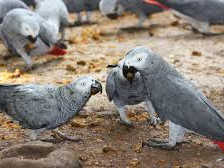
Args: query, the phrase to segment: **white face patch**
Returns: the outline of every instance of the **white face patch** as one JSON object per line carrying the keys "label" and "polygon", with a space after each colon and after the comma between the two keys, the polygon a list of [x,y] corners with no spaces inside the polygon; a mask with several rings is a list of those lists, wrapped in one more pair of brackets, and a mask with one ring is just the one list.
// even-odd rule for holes
{"label": "white face patch", "polygon": [[139,63],[143,58],[147,57],[147,54],[146,53],[139,53],[135,55],[135,57]]}
{"label": "white face patch", "polygon": [[36,25],[35,24],[32,28],[31,25],[30,25],[26,23],[22,23],[21,28],[21,33],[22,35],[27,37],[28,36],[36,37],[38,35],[39,31],[39,27]]}
{"label": "white face patch", "polygon": [[127,57],[125,59],[125,65],[130,66],[132,66],[138,69],[140,69],[146,66],[146,64],[145,64],[147,61],[149,53],[146,51],[145,51],[134,53],[132,53],[136,51],[134,51],[129,53],[128,53]]}
{"label": "white face patch", "polygon": [[78,79],[77,84],[76,82],[75,87],[74,89],[78,91],[78,92],[85,93],[90,91],[92,84],[96,83],[95,82],[95,80],[91,77],[83,77],[82,79]]}

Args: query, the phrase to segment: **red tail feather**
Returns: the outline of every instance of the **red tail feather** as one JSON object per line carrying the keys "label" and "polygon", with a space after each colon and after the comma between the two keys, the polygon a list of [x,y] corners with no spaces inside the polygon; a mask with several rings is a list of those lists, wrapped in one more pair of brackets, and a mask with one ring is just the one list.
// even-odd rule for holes
{"label": "red tail feather", "polygon": [[65,55],[67,52],[68,51],[58,48],[55,44],[52,49],[49,53],[50,54],[57,56],[61,55]]}
{"label": "red tail feather", "polygon": [[214,141],[213,143],[219,146],[222,151],[224,152],[224,142],[222,141]]}
{"label": "red tail feather", "polygon": [[164,10],[169,10],[170,8],[162,4],[155,0],[144,0],[144,2],[154,5],[159,6],[161,8],[166,9]]}

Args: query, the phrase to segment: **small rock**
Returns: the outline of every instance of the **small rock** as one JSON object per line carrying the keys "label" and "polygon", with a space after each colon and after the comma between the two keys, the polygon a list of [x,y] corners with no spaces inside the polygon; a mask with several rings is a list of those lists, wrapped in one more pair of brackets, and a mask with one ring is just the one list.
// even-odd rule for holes
{"label": "small rock", "polygon": [[66,70],[70,72],[76,72],[76,68],[73,66],[69,64],[69,65],[66,66]]}
{"label": "small rock", "polygon": [[165,166],[167,162],[166,160],[159,160],[158,163],[160,166]]}
{"label": "small rock", "polygon": [[169,24],[172,26],[177,26],[179,24],[178,20],[176,20],[172,22]]}
{"label": "small rock", "polygon": [[134,146],[134,151],[137,153],[141,153],[142,149],[142,144],[137,144],[135,145]]}
{"label": "small rock", "polygon": [[81,65],[82,66],[86,65],[86,62],[83,60],[81,60],[77,62],[77,65]]}
{"label": "small rock", "polygon": [[84,128],[86,125],[87,124],[75,121],[73,121],[69,124],[73,127],[75,127]]}
{"label": "small rock", "polygon": [[0,152],[0,167],[3,168],[24,168],[28,167],[37,168],[53,168],[57,167],[76,168],[82,168],[82,166],[81,162],[77,159],[76,155],[77,151],[71,151],[63,149],[58,149],[51,143],[45,143],[37,141],[38,142],[31,142],[24,144],[16,145],[6,149]]}
{"label": "small rock", "polygon": [[200,168],[209,168],[209,166],[207,165],[202,165],[202,167]]}
{"label": "small rock", "polygon": [[202,53],[198,51],[192,51],[192,55],[195,56],[202,56]]}
{"label": "small rock", "polygon": [[112,147],[110,146],[104,146],[102,150],[104,153],[115,152],[117,151]]}
{"label": "small rock", "polygon": [[140,162],[137,158],[135,158],[130,161],[129,162],[130,165],[135,167],[136,166],[141,163]]}

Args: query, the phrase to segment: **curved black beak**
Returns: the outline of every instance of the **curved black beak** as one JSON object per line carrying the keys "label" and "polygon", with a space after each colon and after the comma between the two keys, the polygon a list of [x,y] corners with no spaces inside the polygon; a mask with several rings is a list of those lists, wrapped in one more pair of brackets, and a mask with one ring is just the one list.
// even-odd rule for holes
{"label": "curved black beak", "polygon": [[107,17],[112,20],[115,20],[120,16],[116,13],[110,13],[112,14],[107,14]]}
{"label": "curved black beak", "polygon": [[96,83],[92,84],[91,89],[91,95],[94,95],[98,93],[98,92],[102,93],[102,87],[101,83],[95,80],[95,82]]}
{"label": "curved black beak", "polygon": [[37,39],[37,35],[36,37],[28,36],[27,35],[27,39],[32,43],[35,43]]}
{"label": "curved black beak", "polygon": [[106,66],[108,67],[106,68],[115,68],[119,65],[117,64],[111,64]]}
{"label": "curved black beak", "polygon": [[133,81],[135,77],[137,71],[138,73],[138,70],[134,67],[132,66],[128,67],[128,66],[124,64],[123,67],[123,74],[126,79],[132,84]]}

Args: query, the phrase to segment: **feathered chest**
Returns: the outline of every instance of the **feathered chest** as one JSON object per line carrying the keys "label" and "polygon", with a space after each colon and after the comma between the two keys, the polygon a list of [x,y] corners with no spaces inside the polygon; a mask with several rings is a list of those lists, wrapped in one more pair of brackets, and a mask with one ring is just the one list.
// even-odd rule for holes
{"label": "feathered chest", "polygon": [[145,93],[147,93],[143,83],[141,80],[136,80],[138,81],[133,81],[132,86],[128,81],[122,82],[117,83],[116,94],[117,92],[118,97],[122,99],[127,105],[131,105],[138,104],[146,100],[147,94]]}

